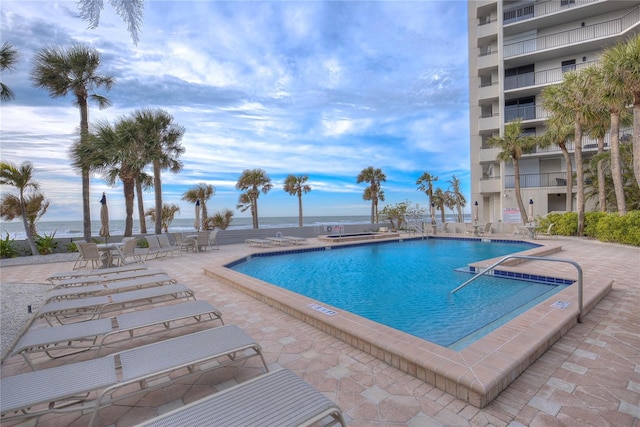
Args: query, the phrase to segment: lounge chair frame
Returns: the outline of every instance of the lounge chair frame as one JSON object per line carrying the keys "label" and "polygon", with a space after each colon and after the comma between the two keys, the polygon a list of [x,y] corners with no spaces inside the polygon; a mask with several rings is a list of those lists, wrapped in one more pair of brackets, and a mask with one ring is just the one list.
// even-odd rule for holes
{"label": "lounge chair frame", "polygon": [[221,312],[209,303],[205,301],[188,301],[175,304],[121,314],[112,318],[105,318],[70,324],[48,327],[42,327],[34,330],[30,329],[22,336],[12,351],[11,355],[21,355],[28,364],[32,370],[36,370],[31,358],[34,354],[44,352],[51,360],[95,349],[100,353],[103,348],[109,346],[136,338],[146,338],[162,332],[205,323],[218,320],[224,325]]}
{"label": "lounge chair frame", "polygon": [[143,263],[138,264],[130,264],[122,266],[84,271],[78,271],[62,272],[56,273],[48,277],[47,281],[54,285],[59,282],[64,280],[73,279],[89,278],[95,276],[102,276],[112,274],[124,273],[141,270],[146,270],[147,266]]}
{"label": "lounge chair frame", "polygon": [[324,426],[339,424],[346,427],[342,413],[337,405],[290,370],[283,369],[262,375],[194,402],[142,423],[137,427],[161,427],[213,425],[218,426],[249,426],[256,427],[279,426],[311,426],[331,416],[331,421]]}
{"label": "lounge chair frame", "polygon": [[[235,325],[226,325],[126,350],[112,355],[3,378],[0,384],[0,392],[3,398],[0,402],[1,421],[37,417],[49,413],[91,410],[92,415],[88,425],[93,425],[97,418],[99,409],[108,406],[113,402],[166,386],[166,381],[152,381],[170,375],[171,381],[182,380],[233,362],[243,362],[252,357],[259,356],[267,373],[269,371],[261,349],[260,345]],[[99,392],[94,399],[88,399],[92,392]],[[186,373],[177,377],[181,372],[181,368],[187,368]],[[139,388],[134,390],[133,384],[138,384]]]}

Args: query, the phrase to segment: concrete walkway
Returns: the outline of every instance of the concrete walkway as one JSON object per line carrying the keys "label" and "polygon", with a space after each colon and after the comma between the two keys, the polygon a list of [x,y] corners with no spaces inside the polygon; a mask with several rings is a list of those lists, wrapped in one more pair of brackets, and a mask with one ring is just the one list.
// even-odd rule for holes
{"label": "concrete walkway", "polygon": [[[341,407],[350,426],[588,426],[640,426],[640,248],[607,244],[579,239],[563,238],[554,241],[563,245],[561,257],[576,260],[583,268],[585,276],[597,273],[615,280],[612,291],[586,316],[583,323],[575,326],[484,409],[479,409],[421,381],[255,299],[203,274],[203,267],[259,250],[241,245],[223,245],[220,250],[149,261],[150,268],[161,268],[179,281],[195,290],[198,299],[207,300],[222,311],[225,323],[238,325],[262,345],[269,368],[285,367],[292,370],[324,393]],[[248,364],[243,367],[225,368],[124,401],[100,411],[100,426],[128,426],[235,384],[259,373],[256,365]],[[50,274],[71,269],[73,263],[62,262],[32,266],[2,266],[2,283],[42,283]],[[27,426],[84,426],[90,416],[71,413],[43,417],[36,423],[32,420],[19,424]],[[1,374],[7,376],[27,371],[27,367],[20,357],[11,357],[3,362]],[[43,367],[55,364],[59,361],[42,363]]]}

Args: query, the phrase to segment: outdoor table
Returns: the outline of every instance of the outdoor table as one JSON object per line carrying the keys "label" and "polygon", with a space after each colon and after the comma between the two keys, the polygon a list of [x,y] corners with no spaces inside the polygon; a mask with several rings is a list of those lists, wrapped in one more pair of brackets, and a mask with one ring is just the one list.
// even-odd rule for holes
{"label": "outdoor table", "polygon": [[113,267],[113,262],[112,251],[116,250],[119,254],[124,244],[122,243],[104,243],[102,244],[96,244],[97,248],[102,254],[102,268]]}
{"label": "outdoor table", "polygon": [[534,239],[535,239],[535,231],[537,227],[536,225],[526,225],[521,227],[526,230],[529,238]]}

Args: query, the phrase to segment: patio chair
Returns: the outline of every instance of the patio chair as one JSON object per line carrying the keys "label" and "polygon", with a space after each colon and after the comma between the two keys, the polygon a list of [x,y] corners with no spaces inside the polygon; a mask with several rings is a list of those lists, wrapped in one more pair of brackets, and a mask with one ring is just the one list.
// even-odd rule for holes
{"label": "patio chair", "polygon": [[147,253],[144,260],[148,260],[151,255],[154,259],[163,256],[167,256],[165,255],[173,250],[169,248],[165,248],[161,247],[160,242],[157,235],[148,235],[144,237],[148,241],[149,247]]}
{"label": "patio chair", "polygon": [[112,257],[116,262],[118,266],[121,266],[132,263],[144,263],[144,262],[138,253],[137,255],[135,251],[137,245],[138,239],[132,237],[128,237],[123,239],[124,245],[121,250],[116,251],[112,256]]}
{"label": "patio chair", "polygon": [[[205,250],[206,248],[213,249],[220,249],[215,242],[215,238],[217,234],[217,230],[214,229],[213,231],[201,231],[197,233],[196,242],[196,249],[198,252],[202,249]],[[210,237],[213,233],[213,238]]]}
{"label": "patio chair", "polygon": [[81,242],[76,242],[76,247],[78,248],[80,255],[73,267],[73,270],[87,267],[90,263],[92,269],[97,269],[102,265],[102,261],[101,256],[96,243],[92,242]]}
{"label": "patio chair", "polygon": [[33,355],[43,352],[51,359],[55,359],[95,349],[100,350],[105,346],[109,346],[136,338],[147,338],[158,333],[218,320],[224,325],[220,311],[209,303],[205,301],[188,301],[175,304],[121,314],[115,317],[98,319],[83,322],[49,327],[29,328],[14,347],[11,356],[20,354],[34,371],[34,364],[31,359]]}
{"label": "patio chair", "polygon": [[173,257],[174,252],[177,251],[178,255],[182,255],[181,249],[178,247],[171,244],[167,235],[165,234],[160,234],[156,236],[158,240],[161,250],[164,251],[172,257]]}
{"label": "patio chair", "polygon": [[3,378],[0,384],[0,412],[4,423],[11,420],[37,417],[48,413],[86,411],[92,411],[92,416],[87,424],[91,427],[95,422],[100,408],[108,406],[121,399],[127,399],[138,394],[167,386],[167,380],[157,381],[160,377],[169,378],[169,383],[183,380],[233,362],[244,361],[258,355],[268,373],[268,369],[260,345],[235,325],[226,325],[122,351],[111,355]]}
{"label": "patio chair", "polygon": [[181,425],[198,426],[212,425],[221,426],[251,426],[256,427],[279,426],[305,426],[314,425],[328,418],[324,425],[333,425],[337,423],[347,426],[339,407],[333,402],[290,370],[284,369],[262,375],[181,407],[155,418],[142,423],[138,427],[169,427]]}
{"label": "patio chair", "polygon": [[536,235],[539,236],[547,236],[550,238],[554,238],[558,236],[552,232],[555,225],[554,223],[551,223],[548,227],[546,231],[538,231]]}
{"label": "patio chair", "polygon": [[305,238],[293,236],[281,236],[285,239],[289,240],[292,244],[297,245],[303,245],[308,243],[307,239]]}
{"label": "patio chair", "polygon": [[195,252],[196,250],[195,243],[195,239],[191,238],[183,238],[183,237],[182,233],[175,232],[177,233],[173,233],[176,242],[176,246],[177,246],[182,250],[186,250],[188,253],[190,248],[192,250]]}
{"label": "patio chair", "polygon": [[479,228],[478,231],[481,236],[483,236],[486,234],[491,234],[492,231],[491,230],[492,222],[488,222],[484,224],[484,227]]}

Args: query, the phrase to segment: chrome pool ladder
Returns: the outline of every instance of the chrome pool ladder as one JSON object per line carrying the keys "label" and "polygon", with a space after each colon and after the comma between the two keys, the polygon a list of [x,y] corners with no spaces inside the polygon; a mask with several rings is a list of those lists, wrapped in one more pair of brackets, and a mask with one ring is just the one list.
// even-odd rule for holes
{"label": "chrome pool ladder", "polygon": [[572,265],[577,269],[578,275],[578,301],[579,309],[578,322],[581,323],[584,315],[583,308],[583,272],[581,266],[575,261],[567,259],[542,257],[522,255],[508,255],[485,269],[451,291],[450,294],[452,294],[463,288],[480,277],[488,273],[506,261],[512,259],[519,259],[568,263]]}

